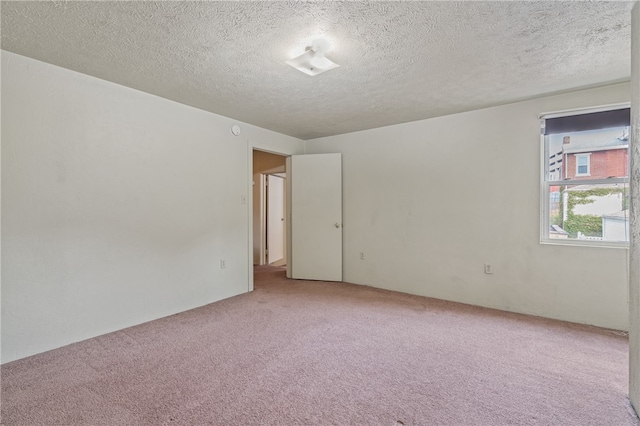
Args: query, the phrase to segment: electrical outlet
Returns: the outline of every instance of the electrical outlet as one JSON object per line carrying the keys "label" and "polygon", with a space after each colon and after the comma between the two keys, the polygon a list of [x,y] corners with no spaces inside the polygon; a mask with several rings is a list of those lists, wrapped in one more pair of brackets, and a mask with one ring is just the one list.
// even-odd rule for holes
{"label": "electrical outlet", "polygon": [[365,260],[365,256],[364,252],[360,252],[359,255],[359,256],[361,260]]}
{"label": "electrical outlet", "polygon": [[493,274],[493,268],[492,264],[484,264],[484,273],[487,274]]}
{"label": "electrical outlet", "polygon": [[226,264],[224,259],[220,259],[220,268],[222,269],[226,268]]}
{"label": "electrical outlet", "polygon": [[246,196],[245,195],[241,195],[241,204],[247,204]]}

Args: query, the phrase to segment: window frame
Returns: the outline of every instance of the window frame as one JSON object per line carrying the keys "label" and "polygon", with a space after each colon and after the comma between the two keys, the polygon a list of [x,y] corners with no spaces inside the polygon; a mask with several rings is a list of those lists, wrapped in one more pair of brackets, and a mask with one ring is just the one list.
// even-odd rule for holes
{"label": "window frame", "polygon": [[[540,212],[540,245],[572,246],[629,249],[629,241],[584,240],[574,239],[562,239],[550,238],[549,234],[550,224],[549,216],[550,212],[550,195],[552,186],[581,185],[624,184],[628,187],[630,183],[630,176],[619,178],[566,180],[551,181],[549,173],[549,162],[546,157],[545,120],[555,118],[621,109],[626,109],[632,106],[627,102],[596,107],[557,111],[539,114],[540,125],[541,129],[540,136]],[[590,176],[591,166],[589,157],[588,166],[588,175],[575,175],[581,177]],[[627,155],[627,162],[629,162],[630,155]],[[576,156],[576,173],[578,168]],[[630,170],[629,163],[626,170]]]}

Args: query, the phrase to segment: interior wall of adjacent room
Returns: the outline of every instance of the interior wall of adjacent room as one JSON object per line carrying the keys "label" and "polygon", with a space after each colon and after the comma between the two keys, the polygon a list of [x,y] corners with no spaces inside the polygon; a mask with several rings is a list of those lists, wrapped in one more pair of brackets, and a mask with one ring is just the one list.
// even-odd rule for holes
{"label": "interior wall of adjacent room", "polygon": [[[628,321],[626,249],[540,245],[540,113],[631,101],[629,83],[610,86],[392,126],[306,141],[306,153],[340,152],[343,156],[344,226],[344,281],[511,311],[626,330]],[[484,274],[485,263],[493,264],[494,274]]]}
{"label": "interior wall of adjacent room", "polygon": [[261,197],[261,174],[266,173],[280,173],[285,171],[285,166],[286,156],[279,155],[257,150],[253,151],[253,174],[252,178],[253,192],[253,260],[254,265],[259,265],[263,263],[260,258],[261,248],[264,242],[262,237],[264,231],[263,214],[261,206],[263,205]]}
{"label": "interior wall of adjacent room", "polygon": [[249,226],[250,150],[256,148],[295,153],[303,151],[303,141],[239,122],[242,136],[233,136],[229,130],[234,120],[8,52],[2,54],[2,363],[185,310],[248,291],[250,284]]}

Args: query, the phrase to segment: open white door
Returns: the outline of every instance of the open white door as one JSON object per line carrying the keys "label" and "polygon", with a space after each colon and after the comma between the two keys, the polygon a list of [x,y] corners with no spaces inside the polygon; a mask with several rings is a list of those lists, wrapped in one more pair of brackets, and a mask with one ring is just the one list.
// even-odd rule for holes
{"label": "open white door", "polygon": [[284,208],[285,204],[284,199],[284,178],[276,175],[267,175],[267,263],[270,264],[284,259]]}
{"label": "open white door", "polygon": [[287,158],[287,183],[288,215],[287,276],[291,278],[330,281],[342,281],[342,201],[341,154],[315,154],[313,155],[295,155]]}

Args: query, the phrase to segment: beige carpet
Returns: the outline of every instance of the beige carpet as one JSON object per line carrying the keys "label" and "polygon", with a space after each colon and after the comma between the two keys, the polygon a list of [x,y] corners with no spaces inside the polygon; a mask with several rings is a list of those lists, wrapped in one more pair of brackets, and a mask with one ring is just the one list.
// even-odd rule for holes
{"label": "beige carpet", "polygon": [[283,268],[265,267],[257,269],[255,292],[10,363],[2,366],[2,425],[309,425],[314,424],[331,425],[640,425],[627,400],[627,339],[611,331],[490,310],[347,284],[285,280]]}

